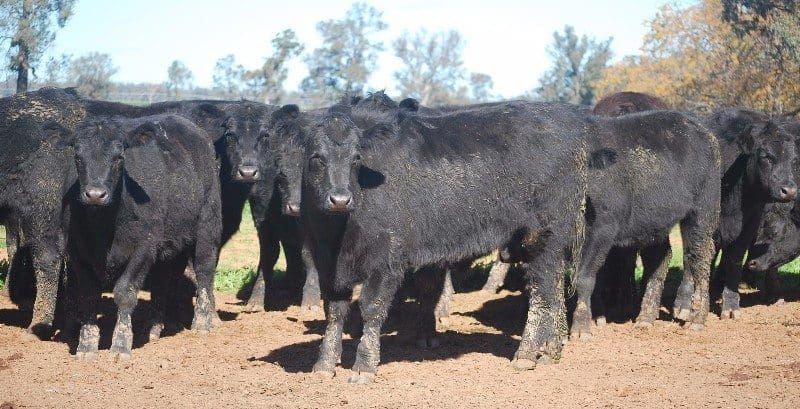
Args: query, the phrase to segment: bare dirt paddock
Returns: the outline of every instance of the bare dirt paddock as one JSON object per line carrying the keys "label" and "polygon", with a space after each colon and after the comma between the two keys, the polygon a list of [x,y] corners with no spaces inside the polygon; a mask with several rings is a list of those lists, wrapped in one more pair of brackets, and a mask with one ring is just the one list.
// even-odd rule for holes
{"label": "bare dirt paddock", "polygon": [[[517,374],[509,365],[521,332],[526,302],[520,293],[503,292],[495,295],[476,292],[456,295],[450,328],[442,336],[442,346],[435,350],[417,350],[406,324],[382,337],[383,355],[377,381],[373,385],[359,386],[346,384],[348,369],[340,369],[334,379],[321,379],[309,372],[315,359],[323,328],[322,313],[303,312],[296,306],[284,311],[239,315],[237,301],[229,294],[218,294],[218,304],[224,324],[207,336],[186,330],[151,343],[136,342],[132,361],[113,363],[106,349],[95,363],[73,362],[69,343],[32,341],[20,326],[25,317],[4,300],[0,306],[0,404],[10,407],[317,407],[335,406],[408,408],[417,407],[695,407],[800,408],[800,303],[792,302],[778,307],[756,306],[745,308],[742,321],[721,321],[712,315],[705,333],[689,335],[675,323],[660,320],[650,331],[635,330],[631,324],[612,324],[596,330],[593,341],[568,343],[560,363]],[[355,342],[346,337],[342,368],[349,368],[354,360]],[[100,347],[108,349],[112,320],[100,320],[105,335]],[[134,318],[141,325],[145,317],[141,307]],[[412,307],[402,307],[405,314],[414,315]]]}

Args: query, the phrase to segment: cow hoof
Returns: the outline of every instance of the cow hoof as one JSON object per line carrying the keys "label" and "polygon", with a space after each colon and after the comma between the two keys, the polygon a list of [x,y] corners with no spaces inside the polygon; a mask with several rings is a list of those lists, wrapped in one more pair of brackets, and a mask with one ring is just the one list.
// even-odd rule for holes
{"label": "cow hoof", "polygon": [[437,349],[440,345],[440,340],[436,337],[425,337],[417,339],[416,344],[419,349]]}
{"label": "cow hoof", "polygon": [[607,323],[607,321],[605,317],[601,316],[597,318],[595,322],[597,327],[605,327]]}
{"label": "cow hoof", "polygon": [[536,368],[537,362],[533,360],[525,358],[517,358],[512,361],[512,367],[517,371],[523,371],[532,370]]}
{"label": "cow hoof", "polygon": [[36,323],[38,324],[31,325],[29,329],[29,333],[35,336],[39,340],[51,340],[55,332],[54,327],[50,324],[40,323]]}
{"label": "cow hoof", "polygon": [[367,372],[358,372],[354,371],[348,379],[348,383],[355,384],[361,384],[359,385],[368,384],[374,382],[375,378],[375,374]]}
{"label": "cow hoof", "polygon": [[254,304],[246,304],[241,308],[240,312],[245,313],[253,313],[264,312],[266,308],[262,305]]}
{"label": "cow hoof", "polygon": [[74,355],[74,359],[77,361],[84,362],[92,362],[96,360],[97,358],[97,353],[94,351],[89,351],[87,352],[78,352]]}
{"label": "cow hoof", "polygon": [[548,354],[543,354],[538,357],[536,361],[537,365],[548,365],[556,363],[557,361],[551,358],[552,357]]}
{"label": "cow hoof", "polygon": [[770,305],[774,306],[782,306],[786,304],[785,300],[782,298],[779,299],[775,301],[775,302]]}
{"label": "cow hoof", "polygon": [[679,320],[686,321],[690,318],[691,314],[691,310],[689,309],[685,309],[681,308],[683,309],[679,309],[674,313],[674,317]]}
{"label": "cow hoof", "polygon": [[720,319],[722,320],[733,319],[737,319],[741,317],[740,312],[739,310],[722,310],[721,312]]}
{"label": "cow hoof", "polygon": [[130,353],[122,352],[113,352],[112,354],[112,358],[113,362],[118,362],[116,363],[128,361],[132,358]]}
{"label": "cow hoof", "polygon": [[583,331],[578,330],[580,331],[575,331],[570,334],[570,339],[572,340],[589,341],[593,338],[591,332],[583,330]]}
{"label": "cow hoof", "polygon": [[151,329],[149,333],[149,342],[154,342],[159,340],[162,332],[164,328],[164,325],[154,325]]}
{"label": "cow hoof", "polygon": [[638,321],[634,323],[634,328],[642,330],[647,330],[651,329],[654,325],[652,322],[646,321]]}
{"label": "cow hoof", "polygon": [[314,369],[312,373],[317,377],[323,379],[330,379],[334,377],[335,375],[335,371],[333,370],[320,370]]}
{"label": "cow hoof", "polygon": [[693,332],[698,332],[703,331],[705,326],[704,324],[697,323],[693,323],[689,325],[689,330]]}

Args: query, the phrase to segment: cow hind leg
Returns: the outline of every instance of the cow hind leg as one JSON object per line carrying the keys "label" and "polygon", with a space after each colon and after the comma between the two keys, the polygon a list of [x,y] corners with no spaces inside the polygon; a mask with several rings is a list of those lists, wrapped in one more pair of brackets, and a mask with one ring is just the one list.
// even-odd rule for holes
{"label": "cow hind leg", "polygon": [[662,243],[647,247],[641,250],[641,255],[645,273],[644,274],[647,280],[639,314],[636,320],[635,327],[640,328],[647,328],[652,327],[653,323],[657,318],[661,303],[661,299],[671,257],[671,250],[668,238],[665,238]]}

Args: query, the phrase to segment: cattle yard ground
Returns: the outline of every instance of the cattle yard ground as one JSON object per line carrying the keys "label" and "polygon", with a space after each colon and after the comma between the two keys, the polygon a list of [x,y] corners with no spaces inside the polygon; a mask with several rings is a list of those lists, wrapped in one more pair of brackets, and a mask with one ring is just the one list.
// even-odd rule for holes
{"label": "cattle yard ground", "polygon": [[[470,276],[456,283],[463,292],[455,295],[452,316],[447,326],[440,325],[442,346],[432,350],[418,350],[413,339],[416,310],[410,301],[400,305],[382,338],[382,362],[375,384],[360,386],[346,384],[348,369],[340,369],[334,379],[321,379],[311,373],[324,326],[324,313],[297,308],[299,295],[284,286],[279,273],[274,297],[267,305],[276,311],[248,314],[239,312],[257,261],[256,239],[250,216],[246,213],[240,233],[223,249],[216,284],[222,325],[207,335],[175,330],[154,343],[137,336],[131,361],[113,363],[108,352],[115,310],[109,295],[103,301],[101,353],[97,363],[74,362],[70,356],[75,343],[57,339],[51,342],[34,341],[24,330],[28,317],[0,296],[0,403],[5,407],[312,407],[335,406],[368,407],[497,407],[501,406],[544,407],[726,407],[800,408],[800,262],[785,266],[781,275],[787,291],[787,303],[780,306],[765,306],[757,290],[742,291],[743,319],[722,321],[712,314],[703,333],[688,333],[664,313],[652,330],[635,330],[631,323],[614,322],[594,330],[593,341],[567,343],[560,363],[516,374],[509,365],[524,324],[526,301],[512,273],[507,290],[492,295],[478,291],[487,272],[487,264],[477,264]],[[679,277],[680,252],[676,250],[663,304],[671,303]],[[345,335],[343,368],[353,364],[356,341]],[[137,308],[134,323],[136,333],[143,334],[147,308]],[[142,293],[140,306],[147,307],[147,293]],[[0,228],[0,247],[5,247],[5,234]],[[0,274],[8,267],[5,261],[0,261]],[[5,260],[5,248],[0,249],[0,260]]]}

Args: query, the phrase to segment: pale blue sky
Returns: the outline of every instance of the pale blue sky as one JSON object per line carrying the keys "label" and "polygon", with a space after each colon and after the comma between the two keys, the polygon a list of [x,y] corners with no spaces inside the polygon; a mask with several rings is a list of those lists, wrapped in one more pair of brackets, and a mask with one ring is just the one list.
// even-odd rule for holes
{"label": "pale blue sky", "polygon": [[[160,82],[165,80],[168,65],[175,59],[183,61],[193,71],[196,85],[211,86],[213,67],[217,59],[232,53],[245,67],[256,68],[271,51],[270,41],[277,32],[291,27],[310,51],[321,43],[315,28],[317,21],[342,17],[353,1],[193,0],[78,0],[74,16],[59,34],[46,55],[72,54],[76,56],[93,50],[110,54],[119,70],[114,80],[129,82]],[[466,41],[464,56],[465,67],[470,71],[487,73],[493,77],[496,93],[511,98],[532,89],[549,62],[544,48],[552,41],[552,33],[567,24],[573,25],[579,33],[585,33],[601,39],[615,37],[612,45],[616,58],[639,52],[646,23],[667,0],[578,0],[542,1],[504,0],[485,1],[457,0],[373,0],[367,2],[380,10],[389,27],[380,37],[388,50],[381,56],[379,70],[368,81],[372,89],[385,89],[394,94],[393,72],[401,65],[391,51],[391,41],[405,30],[415,31],[423,27],[431,31],[455,29],[461,32]],[[293,90],[307,73],[304,63],[299,58],[291,65],[286,87]],[[683,4],[694,2],[682,0]]]}

